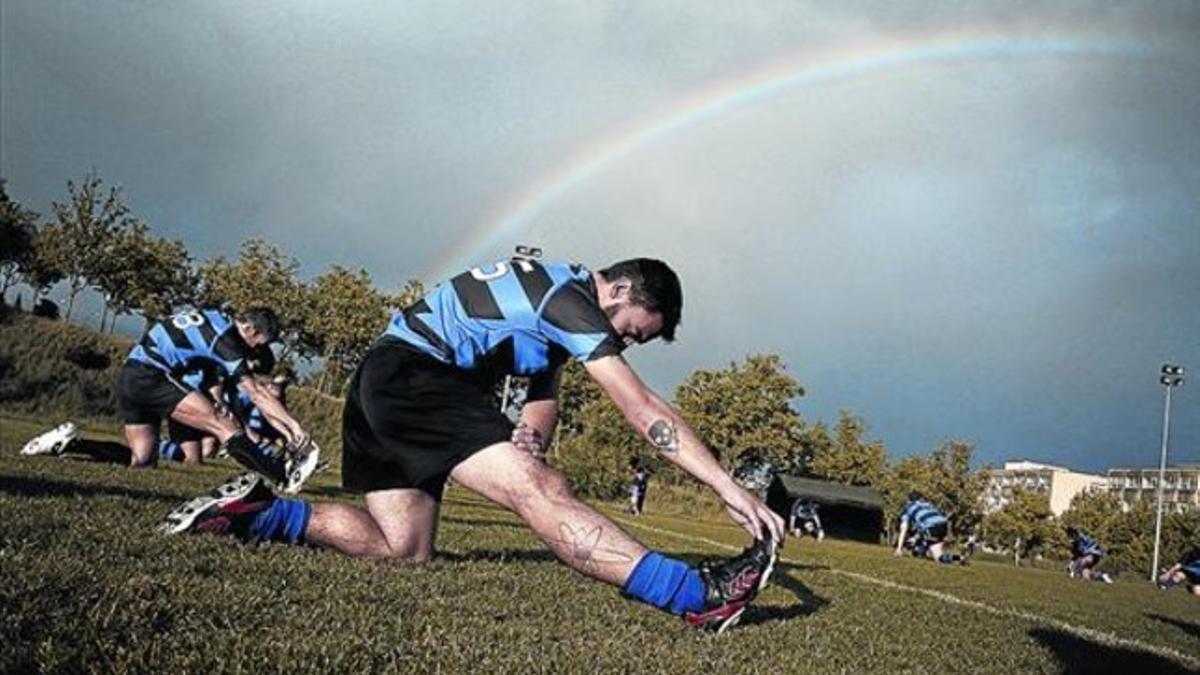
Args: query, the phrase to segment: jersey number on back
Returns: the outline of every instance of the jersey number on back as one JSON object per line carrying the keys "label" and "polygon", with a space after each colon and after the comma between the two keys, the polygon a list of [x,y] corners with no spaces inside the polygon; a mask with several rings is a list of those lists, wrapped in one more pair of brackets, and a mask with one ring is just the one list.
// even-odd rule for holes
{"label": "jersey number on back", "polygon": [[[484,282],[500,278],[508,273],[511,269],[507,263],[503,262],[496,262],[492,271],[486,271],[480,267],[475,267],[470,269],[470,273],[474,279]],[[533,264],[526,260],[519,259],[514,261],[517,266],[524,272],[529,273],[534,270]]]}
{"label": "jersey number on back", "polygon": [[189,311],[175,314],[172,318],[172,324],[180,330],[184,330],[190,327],[197,327],[204,324],[207,321],[203,314],[198,311]]}

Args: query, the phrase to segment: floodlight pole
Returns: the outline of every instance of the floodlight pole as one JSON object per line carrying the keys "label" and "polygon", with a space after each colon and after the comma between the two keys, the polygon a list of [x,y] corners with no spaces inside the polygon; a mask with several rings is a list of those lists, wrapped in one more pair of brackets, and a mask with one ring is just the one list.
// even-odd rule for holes
{"label": "floodlight pole", "polygon": [[1173,366],[1168,364],[1162,367],[1162,376],[1160,380],[1166,390],[1165,396],[1160,464],[1158,478],[1155,530],[1152,567],[1150,571],[1150,579],[1153,583],[1157,580],[1160,556],[1160,552],[1165,472],[1169,440],[1169,430],[1171,394],[1173,388],[1183,383],[1183,367]]}

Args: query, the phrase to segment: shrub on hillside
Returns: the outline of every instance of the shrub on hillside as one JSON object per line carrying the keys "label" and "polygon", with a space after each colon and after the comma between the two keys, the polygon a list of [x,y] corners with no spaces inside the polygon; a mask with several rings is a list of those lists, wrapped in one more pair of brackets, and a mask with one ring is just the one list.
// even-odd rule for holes
{"label": "shrub on hillside", "polygon": [[343,400],[319,392],[309,387],[292,386],[288,391],[287,401],[289,409],[322,448],[322,457],[331,461],[333,465],[340,466],[342,440],[341,435],[341,420],[343,405]]}
{"label": "shrub on hillside", "polygon": [[0,408],[26,413],[59,416],[112,417],[115,412],[115,400],[111,389],[117,369],[129,347],[127,341],[71,325],[14,312],[0,322],[0,382]]}

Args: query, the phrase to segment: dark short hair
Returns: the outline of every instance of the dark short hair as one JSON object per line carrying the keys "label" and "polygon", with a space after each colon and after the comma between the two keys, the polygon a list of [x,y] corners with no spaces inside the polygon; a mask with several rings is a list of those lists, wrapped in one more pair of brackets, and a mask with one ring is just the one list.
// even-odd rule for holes
{"label": "dark short hair", "polygon": [[636,304],[661,315],[663,320],[663,327],[659,335],[669,343],[674,340],[676,328],[680,321],[682,306],[682,290],[678,276],[666,263],[660,260],[647,258],[635,258],[614,263],[598,272],[607,281],[611,282],[620,279],[626,279],[631,282],[631,299]]}
{"label": "dark short hair", "polygon": [[268,342],[273,342],[278,339],[280,331],[279,319],[272,309],[265,307],[252,307],[238,314],[237,320],[247,323],[268,337]]}
{"label": "dark short hair", "polygon": [[913,501],[918,501],[922,499],[922,495],[919,491],[913,490],[908,493],[908,501],[912,502]]}
{"label": "dark short hair", "polygon": [[1066,528],[1066,532],[1069,536],[1073,536],[1077,535],[1078,531],[1074,526],[1069,526]]}
{"label": "dark short hair", "polygon": [[264,375],[269,373],[276,367],[276,360],[273,352],[268,344],[264,344],[254,349],[250,356],[248,363],[250,371],[256,374]]}

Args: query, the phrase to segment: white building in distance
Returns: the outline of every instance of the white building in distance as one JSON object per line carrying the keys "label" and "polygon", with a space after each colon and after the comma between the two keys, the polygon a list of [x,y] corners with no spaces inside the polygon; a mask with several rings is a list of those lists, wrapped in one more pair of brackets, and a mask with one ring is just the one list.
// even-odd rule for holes
{"label": "white building in distance", "polygon": [[1005,462],[1004,468],[990,470],[988,483],[984,490],[983,503],[985,514],[1000,510],[1009,502],[1014,488],[1021,487],[1028,491],[1045,494],[1049,502],[1050,509],[1054,516],[1061,516],[1069,507],[1076,494],[1089,490],[1100,491],[1107,489],[1108,479],[1104,476],[1075,472],[1068,468],[1022,460]]}
{"label": "white building in distance", "polygon": [[[1163,506],[1165,512],[1182,512],[1200,509],[1200,464],[1182,464],[1165,469],[1163,489]],[[1149,501],[1152,506],[1156,503],[1159,471],[1157,467],[1151,468],[1125,468],[1109,469],[1108,474],[1109,490],[1118,496],[1126,508],[1141,500]]]}

